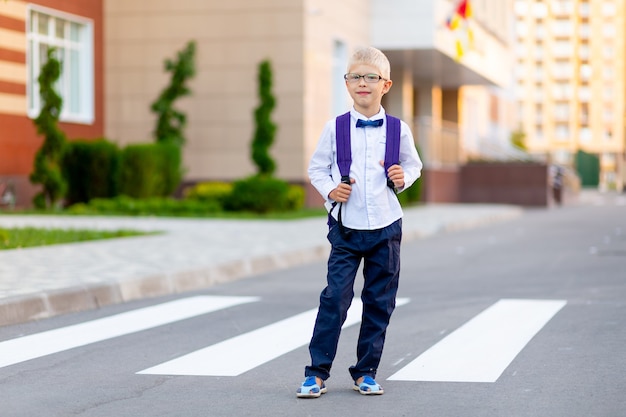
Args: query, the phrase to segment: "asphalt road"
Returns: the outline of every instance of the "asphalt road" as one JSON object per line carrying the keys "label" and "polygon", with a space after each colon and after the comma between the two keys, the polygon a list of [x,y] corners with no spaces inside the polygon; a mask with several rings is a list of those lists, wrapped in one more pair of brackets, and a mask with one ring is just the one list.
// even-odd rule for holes
{"label": "asphalt road", "polygon": [[[495,416],[606,417],[626,415],[626,325],[626,207],[609,200],[604,203],[529,211],[516,220],[437,236],[404,244],[400,297],[402,301],[393,316],[377,380],[385,389],[384,396],[364,397],[353,391],[347,369],[354,361],[359,319],[344,329],[327,393],[315,401],[295,398],[308,358],[305,338],[310,334],[311,316],[324,283],[325,264],[321,262],[216,286],[204,291],[125,304],[0,329],[0,417],[241,416]],[[210,311],[202,309],[215,302],[227,303]]]}

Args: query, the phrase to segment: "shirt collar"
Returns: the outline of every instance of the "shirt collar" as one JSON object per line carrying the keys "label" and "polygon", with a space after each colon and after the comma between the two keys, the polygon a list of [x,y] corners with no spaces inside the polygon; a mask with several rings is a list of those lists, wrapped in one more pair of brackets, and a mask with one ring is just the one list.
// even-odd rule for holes
{"label": "shirt collar", "polygon": [[381,105],[379,112],[371,117],[368,118],[357,111],[356,111],[353,106],[350,111],[351,117],[354,120],[362,119],[365,120],[373,120],[384,119],[386,114],[384,109]]}

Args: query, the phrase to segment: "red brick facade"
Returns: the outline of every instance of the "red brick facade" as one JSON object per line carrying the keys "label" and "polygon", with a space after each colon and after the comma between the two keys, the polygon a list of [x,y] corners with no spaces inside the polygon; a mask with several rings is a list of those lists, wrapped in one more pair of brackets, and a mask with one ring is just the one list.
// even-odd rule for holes
{"label": "red brick facade", "polygon": [[[16,189],[17,202],[18,206],[28,206],[35,189],[29,182],[28,178],[33,166],[34,155],[41,145],[43,140],[37,133],[32,120],[28,116],[3,113],[0,109],[0,184],[11,182]],[[102,137],[104,133],[103,70],[103,0],[36,0],[29,3],[89,19],[93,22],[94,80],[94,120],[92,124],[63,123],[59,125],[69,139]],[[14,50],[0,46],[0,62],[11,64],[20,64],[26,66],[26,54],[18,50],[25,48],[21,45]],[[27,16],[23,16],[23,20],[2,15],[0,9],[0,28],[25,35]],[[0,80],[0,94],[10,95],[22,98],[26,96],[27,86],[23,84]]]}

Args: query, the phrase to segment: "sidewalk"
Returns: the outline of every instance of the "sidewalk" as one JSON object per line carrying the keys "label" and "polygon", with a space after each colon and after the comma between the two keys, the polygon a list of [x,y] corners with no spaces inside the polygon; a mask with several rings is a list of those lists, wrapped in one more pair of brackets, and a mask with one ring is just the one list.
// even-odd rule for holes
{"label": "sidewalk", "polygon": [[[94,309],[105,305],[205,288],[223,282],[325,259],[329,251],[324,217],[291,221],[274,221],[132,217],[35,216],[0,215],[0,227],[36,226],[53,228],[128,229],[165,232],[157,235],[0,251],[0,326],[20,323],[67,313]],[[440,204],[406,209],[403,224],[403,242],[421,238],[443,232],[474,227],[484,224],[511,219],[521,215],[524,211],[516,206],[469,204]]]}

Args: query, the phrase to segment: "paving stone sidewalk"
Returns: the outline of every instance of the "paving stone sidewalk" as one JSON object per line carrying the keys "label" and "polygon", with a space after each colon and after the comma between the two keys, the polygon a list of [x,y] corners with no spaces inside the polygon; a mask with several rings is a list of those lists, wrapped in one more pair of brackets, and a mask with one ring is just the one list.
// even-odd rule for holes
{"label": "paving stone sidewalk", "polygon": [[[105,217],[0,215],[0,227],[34,226],[52,228],[127,229],[164,232],[156,235],[0,251],[0,326],[20,323],[66,313],[88,310],[115,303],[200,289],[231,280],[324,259],[329,251],[324,217],[287,221],[161,218],[149,217]],[[403,224],[403,238],[405,242],[443,232],[479,226],[488,223],[512,219],[524,213],[521,208],[507,205],[441,204],[406,209]]]}

